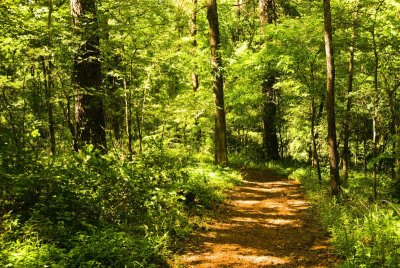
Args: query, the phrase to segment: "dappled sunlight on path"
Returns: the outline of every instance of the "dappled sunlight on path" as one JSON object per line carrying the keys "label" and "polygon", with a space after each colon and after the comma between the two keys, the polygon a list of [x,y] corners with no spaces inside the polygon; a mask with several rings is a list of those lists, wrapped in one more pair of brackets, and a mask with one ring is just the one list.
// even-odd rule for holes
{"label": "dappled sunlight on path", "polygon": [[296,267],[334,267],[335,259],[328,250],[327,242],[314,217],[310,204],[306,202],[301,188],[299,184],[259,170],[247,169],[243,171],[245,183],[231,191],[231,207],[229,211],[209,224],[207,231],[194,238],[188,247],[188,251],[180,257],[180,264],[176,267]]}

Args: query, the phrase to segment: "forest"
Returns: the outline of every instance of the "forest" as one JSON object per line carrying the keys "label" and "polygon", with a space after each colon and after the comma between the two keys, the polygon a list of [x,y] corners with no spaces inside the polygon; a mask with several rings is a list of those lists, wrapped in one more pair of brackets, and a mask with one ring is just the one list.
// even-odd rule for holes
{"label": "forest", "polygon": [[396,0],[55,0],[0,0],[0,267],[185,267],[174,262],[185,248],[186,242],[205,230],[209,220],[222,212],[232,196],[231,191],[246,181],[244,170],[249,168],[300,183],[337,261],[337,267],[400,267],[400,2]]}

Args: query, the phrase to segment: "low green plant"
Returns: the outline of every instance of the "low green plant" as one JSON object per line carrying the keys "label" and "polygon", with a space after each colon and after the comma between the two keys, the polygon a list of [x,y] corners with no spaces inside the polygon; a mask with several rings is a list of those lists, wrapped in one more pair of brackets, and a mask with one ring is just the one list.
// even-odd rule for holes
{"label": "low green plant", "polygon": [[[319,212],[321,222],[327,231],[331,236],[331,241],[335,248],[339,256],[343,257],[343,262],[342,267],[386,267],[391,268],[400,266],[400,208],[398,204],[390,201],[390,196],[381,195],[381,199],[373,201],[371,198],[371,192],[362,191],[371,185],[371,179],[362,173],[353,172],[349,180],[347,187],[343,189],[342,195],[338,199],[332,198],[328,195],[328,182],[326,172],[322,184],[319,184],[313,171],[309,168],[307,169],[298,169],[289,176],[293,179],[302,181],[307,190],[309,197],[314,200]],[[385,192],[384,187],[388,187],[391,184],[380,184],[381,190]]]}
{"label": "low green plant", "polygon": [[215,167],[210,164],[199,165],[188,158],[183,160],[176,157],[174,152],[155,150],[150,154],[128,160],[124,156],[112,151],[103,155],[89,147],[77,153],[68,154],[55,158],[41,158],[21,172],[5,173],[0,182],[0,266],[5,267],[152,267],[166,266],[166,261],[172,252],[175,241],[188,235],[192,229],[189,218],[194,210],[198,215],[205,209],[212,209],[223,201],[225,190],[239,181],[239,174],[231,169]]}

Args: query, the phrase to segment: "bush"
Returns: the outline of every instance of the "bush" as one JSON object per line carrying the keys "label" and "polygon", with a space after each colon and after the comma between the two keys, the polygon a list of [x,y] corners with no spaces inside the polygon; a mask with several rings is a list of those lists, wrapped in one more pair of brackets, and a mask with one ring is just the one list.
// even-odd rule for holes
{"label": "bush", "polygon": [[[169,156],[155,153],[128,161],[113,152],[103,155],[88,148],[88,150],[53,159],[43,158],[20,173],[6,174],[0,182],[0,218],[0,266],[7,267],[157,267],[164,266],[175,240],[188,235],[191,231],[188,211],[200,211],[206,208],[212,208],[224,199],[223,191],[237,180],[238,174],[229,169],[219,169],[209,165],[185,167],[182,161]],[[192,202],[188,202],[190,194],[194,196]]]}
{"label": "bush", "polygon": [[[291,178],[295,178],[301,180],[307,189],[309,197],[314,200],[318,208],[322,224],[331,236],[331,240],[338,254],[344,258],[343,267],[399,267],[400,263],[400,210],[399,205],[389,201],[380,201],[372,202],[369,194],[365,192],[365,185],[370,185],[370,178],[366,177],[362,174],[354,172],[349,180],[349,185],[343,189],[343,193],[339,200],[333,199],[327,195],[328,181],[325,179],[322,185],[318,184],[316,177],[311,170],[300,169],[292,173]],[[382,192],[390,192],[383,189]]]}

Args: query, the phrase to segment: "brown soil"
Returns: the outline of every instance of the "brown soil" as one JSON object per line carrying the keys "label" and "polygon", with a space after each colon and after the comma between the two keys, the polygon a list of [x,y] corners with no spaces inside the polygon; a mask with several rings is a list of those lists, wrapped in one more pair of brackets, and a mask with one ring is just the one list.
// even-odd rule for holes
{"label": "brown soil", "polygon": [[303,191],[300,184],[272,174],[268,172],[254,169],[247,169],[242,171],[245,180],[244,184],[232,190],[231,194],[230,209],[222,214],[207,226],[207,230],[195,236],[186,246],[186,251],[180,258],[176,267],[197,267],[201,268],[218,267],[334,267],[337,261],[329,249],[327,239],[319,225],[315,216],[315,211],[305,199]]}

